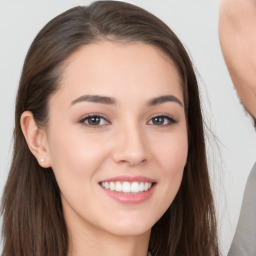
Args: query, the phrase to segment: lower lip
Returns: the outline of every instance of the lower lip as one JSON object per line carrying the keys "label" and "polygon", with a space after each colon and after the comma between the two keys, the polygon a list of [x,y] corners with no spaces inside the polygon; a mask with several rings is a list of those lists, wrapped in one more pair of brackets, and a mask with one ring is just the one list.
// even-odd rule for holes
{"label": "lower lip", "polygon": [[102,188],[106,194],[112,198],[113,199],[121,203],[128,204],[138,204],[143,202],[149,199],[152,195],[154,191],[155,187],[155,185],[154,185],[147,191],[142,192],[138,193],[125,193],[114,191],[108,190],[104,188]]}

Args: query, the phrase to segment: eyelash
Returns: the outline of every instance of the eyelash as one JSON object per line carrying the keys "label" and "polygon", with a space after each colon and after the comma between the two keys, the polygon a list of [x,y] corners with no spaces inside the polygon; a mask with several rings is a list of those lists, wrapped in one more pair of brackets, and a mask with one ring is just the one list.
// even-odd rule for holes
{"label": "eyelash", "polygon": [[[96,114],[92,114],[87,116],[86,116],[79,121],[79,123],[80,123],[87,126],[91,128],[100,128],[106,125],[108,125],[112,123],[109,121],[104,117],[100,115]],[[178,122],[172,117],[168,115],[157,115],[155,116],[150,118],[150,120],[146,123],[152,122],[150,125],[154,125],[160,127],[160,126],[164,127],[169,126]],[[162,124],[154,124],[153,121],[152,120],[156,118],[162,118],[164,119],[164,123]],[[99,119],[100,121],[100,123],[96,124],[90,124],[89,121],[90,117],[92,120],[92,118]],[[99,124],[103,121],[102,120],[107,123],[101,124]],[[167,124],[166,122],[167,119]]]}
{"label": "eyelash", "polygon": [[[111,122],[110,122],[104,117],[98,114],[91,114],[89,115],[88,115],[81,119],[79,122],[82,124],[92,128],[101,128],[103,126],[111,124]],[[106,123],[107,124],[94,124],[86,123],[91,117],[91,119],[93,118],[97,118],[101,120],[100,123],[103,119]]]}
{"label": "eyelash", "polygon": [[177,120],[176,120],[172,117],[168,115],[163,115],[163,114],[161,115],[157,115],[151,118],[150,121],[151,121],[155,118],[162,118],[167,120],[167,123],[162,124],[158,125],[157,124],[153,124],[151,125],[160,126],[164,126],[164,127],[177,123]]}

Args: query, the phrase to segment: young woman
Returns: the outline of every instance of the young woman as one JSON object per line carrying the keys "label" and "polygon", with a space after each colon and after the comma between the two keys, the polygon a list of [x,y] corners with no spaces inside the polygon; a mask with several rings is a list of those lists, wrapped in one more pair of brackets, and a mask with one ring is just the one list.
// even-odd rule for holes
{"label": "young woman", "polygon": [[23,68],[17,97],[14,153],[11,169],[2,200],[4,256],[18,256],[31,255],[35,256],[126,255],[140,256],[153,255],[198,256],[219,255],[217,239],[215,214],[207,167],[203,126],[197,82],[190,59],[178,38],[163,22],[143,9],[127,3],[111,1],[98,1],[87,7],[77,7],[69,10],[50,21],[39,33],[30,47]]}

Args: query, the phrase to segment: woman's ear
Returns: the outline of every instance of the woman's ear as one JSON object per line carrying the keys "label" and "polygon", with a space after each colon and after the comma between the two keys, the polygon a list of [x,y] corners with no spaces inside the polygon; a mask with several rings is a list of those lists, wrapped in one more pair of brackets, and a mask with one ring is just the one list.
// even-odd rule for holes
{"label": "woman's ear", "polygon": [[47,138],[45,129],[38,127],[36,123],[35,122],[32,112],[28,111],[24,111],[21,116],[20,121],[21,128],[27,143],[30,150],[37,160],[40,166],[44,168],[48,168],[51,166]]}

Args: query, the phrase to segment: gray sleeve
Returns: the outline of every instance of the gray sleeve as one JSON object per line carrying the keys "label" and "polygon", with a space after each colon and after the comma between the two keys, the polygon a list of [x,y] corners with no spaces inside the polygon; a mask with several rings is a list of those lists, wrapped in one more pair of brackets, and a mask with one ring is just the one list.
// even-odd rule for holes
{"label": "gray sleeve", "polygon": [[241,210],[235,234],[229,251],[228,256],[256,256],[256,164],[255,164],[248,178],[244,194],[243,199]]}

